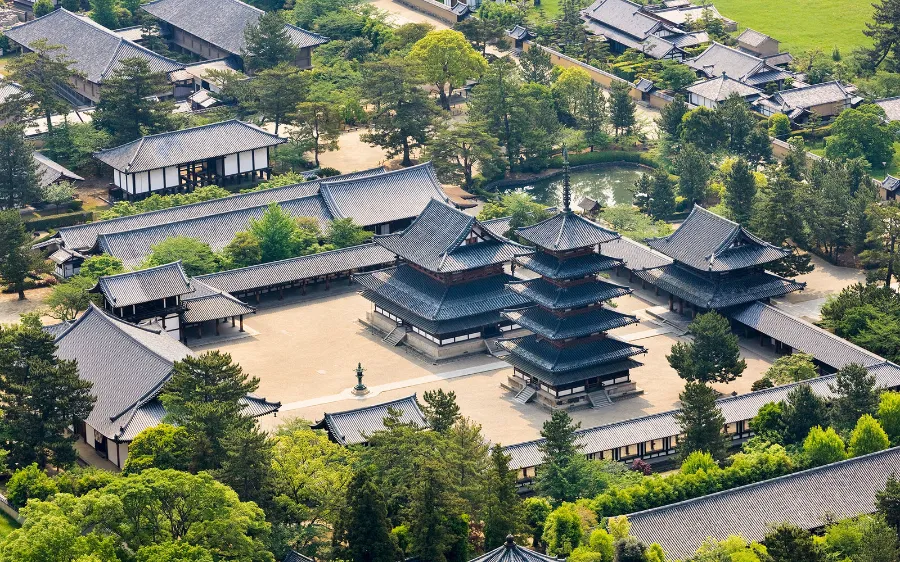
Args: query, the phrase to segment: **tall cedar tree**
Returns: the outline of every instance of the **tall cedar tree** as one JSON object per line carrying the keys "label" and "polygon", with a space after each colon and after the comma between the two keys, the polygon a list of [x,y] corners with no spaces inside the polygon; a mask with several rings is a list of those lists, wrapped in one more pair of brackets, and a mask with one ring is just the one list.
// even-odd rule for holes
{"label": "tall cedar tree", "polygon": [[37,173],[37,166],[32,154],[32,148],[25,140],[23,127],[15,124],[8,124],[0,128],[0,206],[11,210],[40,200],[41,190]]}
{"label": "tall cedar tree", "polygon": [[591,80],[584,90],[580,114],[578,115],[579,127],[584,133],[584,139],[592,153],[596,146],[604,146],[608,141],[608,136],[604,130],[605,123],[608,119],[606,104],[606,99],[599,85]]}
{"label": "tall cedar tree", "polygon": [[421,408],[430,428],[438,433],[447,434],[460,417],[460,409],[456,402],[456,395],[454,391],[446,392],[442,389],[438,389],[431,391],[425,391],[423,398],[425,403],[420,405]]}
{"label": "tall cedar tree", "polygon": [[495,61],[489,68],[478,87],[474,89],[470,115],[484,120],[488,125],[488,130],[496,135],[506,152],[510,170],[514,170],[521,147],[521,138],[519,109],[521,94],[521,81],[515,63],[505,56]]}
{"label": "tall cedar tree", "polygon": [[490,456],[491,464],[488,472],[486,486],[487,495],[484,506],[484,520],[485,552],[504,544],[506,536],[517,533],[519,529],[522,510],[521,500],[516,489],[516,473],[510,469],[509,464],[511,457],[503,452],[503,448],[497,444],[492,447]]}
{"label": "tall cedar tree", "polygon": [[333,542],[336,551],[341,553],[341,559],[357,562],[394,562],[402,558],[393,540],[384,497],[367,470],[363,468],[356,471],[347,487],[346,496],[346,503],[333,535]]}
{"label": "tall cedar tree", "polygon": [[829,384],[829,388],[834,395],[830,412],[833,424],[841,430],[848,430],[853,428],[859,418],[865,414],[875,414],[877,410],[880,392],[876,386],[876,377],[860,365],[854,363],[846,366],[838,371],[833,383]]}
{"label": "tall cedar tree", "polygon": [[684,380],[695,382],[731,382],[743,373],[747,366],[745,361],[741,359],[737,336],[731,332],[729,320],[714,311],[696,316],[689,326],[688,333],[693,336],[693,341],[689,343],[679,342],[672,346],[671,353],[666,357],[669,363]]}
{"label": "tall cedar tree", "polygon": [[872,68],[879,66],[891,53],[896,61],[900,61],[900,0],[881,0],[881,2],[874,5],[875,9],[872,22],[867,22],[863,33],[873,41],[873,47],[868,53]]}
{"label": "tall cedar tree", "polygon": [[463,34],[458,31],[449,29],[432,31],[415,43],[409,54],[409,59],[421,68],[424,79],[438,89],[441,107],[450,111],[450,96],[454,88],[464,85],[467,80],[480,77],[487,68],[487,63],[482,55],[474,50]]}
{"label": "tall cedar tree", "polygon": [[25,300],[25,282],[29,274],[46,270],[46,263],[38,251],[31,249],[31,237],[26,230],[18,210],[8,210],[0,212],[0,279],[17,292],[19,300]]}
{"label": "tall cedar tree", "polygon": [[189,356],[175,363],[173,375],[164,388],[160,398],[167,412],[166,421],[187,428],[195,441],[193,470],[217,469],[225,459],[227,449],[224,441],[232,431],[252,424],[252,420],[243,411],[243,406],[240,401],[258,388],[259,379],[246,374],[238,364],[233,363],[230,354],[211,351],[198,356]]}
{"label": "tall cedar tree", "polygon": [[611,125],[617,138],[622,134],[630,134],[637,122],[636,117],[636,103],[630,96],[630,85],[624,82],[613,82],[611,89],[609,104],[609,115]]}
{"label": "tall cedar tree", "polygon": [[544,422],[541,435],[544,439],[539,448],[543,456],[543,462],[535,483],[535,489],[541,495],[552,498],[555,502],[573,501],[580,496],[583,459],[580,447],[576,442],[577,437],[575,432],[581,427],[581,423],[575,423],[566,411],[558,410],[552,413],[551,419]]}
{"label": "tall cedar tree", "polygon": [[681,196],[687,201],[688,205],[705,203],[708,193],[708,186],[711,173],[708,156],[692,144],[684,144],[675,158],[675,167],[679,176],[678,185],[678,190]]}
{"label": "tall cedar tree", "polygon": [[419,469],[417,478],[412,483],[411,499],[408,509],[407,519],[410,534],[412,553],[424,562],[455,562],[448,559],[448,554],[453,548],[457,540],[455,533],[455,520],[461,517],[458,499],[453,492],[449,477],[441,463],[435,459],[425,459]]}
{"label": "tall cedar tree", "polygon": [[139,58],[129,58],[121,61],[120,66],[104,81],[102,98],[93,117],[93,121],[97,127],[109,132],[116,143],[123,144],[144,136],[169,131],[173,126],[171,116],[175,103],[169,100],[160,100],[154,97],[172,88],[164,73],[153,71],[146,60]]}
{"label": "tall cedar tree", "polygon": [[78,437],[67,430],[74,419],[86,419],[95,403],[91,391],[92,383],[79,379],[76,361],[59,360],[55,354],[57,348],[51,335],[42,329],[37,317],[27,317],[18,325],[0,327],[0,400],[3,404],[3,417],[0,421],[0,431],[4,438],[4,448],[9,451],[8,460],[12,466],[25,466],[36,462],[41,469],[50,464],[57,467],[66,467],[75,462],[77,456],[74,447]]}
{"label": "tall cedar tree", "polygon": [[244,64],[250,72],[257,72],[274,67],[281,63],[293,64],[298,57],[298,48],[293,44],[285,26],[285,21],[278,12],[273,11],[264,13],[255,24],[247,27],[244,32],[245,48],[243,55]]}
{"label": "tall cedar tree", "polygon": [[687,382],[683,391],[679,396],[681,403],[681,410],[675,414],[675,418],[679,425],[684,436],[679,439],[678,448],[679,455],[682,460],[695,451],[709,452],[713,457],[719,460],[724,459],[726,452],[726,438],[722,431],[725,424],[725,419],[716,403],[716,393],[712,388],[701,382]]}
{"label": "tall cedar tree", "polygon": [[827,404],[812,389],[809,384],[800,384],[789,392],[783,404],[782,411],[782,418],[785,427],[784,440],[786,444],[801,444],[813,426],[826,426]]}
{"label": "tall cedar tree", "polygon": [[79,74],[73,67],[74,61],[66,56],[64,47],[53,45],[44,39],[33,42],[28,47],[30,52],[24,53],[13,59],[7,65],[7,79],[18,84],[29,95],[29,100],[38,114],[45,118],[48,129],[48,133],[52,134],[53,128],[51,115],[69,112],[70,105],[57,94],[58,88],[66,86]]}
{"label": "tall cedar tree", "polygon": [[251,111],[258,113],[275,124],[274,132],[277,136],[281,124],[292,122],[297,106],[305,98],[306,83],[303,72],[288,63],[279,63],[278,65],[259,71],[247,90],[248,98],[242,105]]}
{"label": "tall cedar tree", "polygon": [[363,67],[363,89],[368,103],[375,108],[371,116],[371,132],[362,136],[363,141],[384,148],[389,158],[402,154],[402,166],[412,166],[411,151],[422,146],[427,139],[432,127],[432,121],[438,110],[421,86],[424,80],[418,69],[407,61],[399,58],[389,58],[378,62],[368,63]]}
{"label": "tall cedar tree", "polygon": [[732,163],[731,169],[725,176],[725,202],[735,221],[744,225],[749,224],[753,210],[753,205],[757,190],[754,176],[745,159],[741,158]]}
{"label": "tall cedar tree", "polygon": [[650,215],[659,220],[665,220],[671,217],[675,210],[676,201],[675,194],[675,185],[668,173],[661,165],[652,173],[652,181],[646,205]]}
{"label": "tall cedar tree", "polygon": [[749,140],[756,127],[756,120],[753,116],[746,101],[739,94],[733,93],[719,104],[715,112],[720,115],[726,138],[728,150],[733,153],[746,155],[750,149]]}
{"label": "tall cedar tree", "polygon": [[682,121],[684,116],[688,111],[688,107],[683,96],[678,93],[673,101],[664,107],[660,112],[660,116],[657,123],[660,128],[673,139],[677,140],[681,136]]}
{"label": "tall cedar tree", "polygon": [[272,450],[273,444],[266,432],[261,430],[256,423],[244,423],[233,429],[225,436],[222,442],[224,453],[219,469],[214,472],[215,478],[235,490],[242,501],[252,501],[261,506],[265,506],[265,502],[268,498],[266,491],[272,466]]}
{"label": "tall cedar tree", "polygon": [[886,522],[894,528],[900,534],[900,481],[898,481],[896,474],[892,474],[888,480],[884,490],[876,494],[876,506],[879,514],[883,516]]}
{"label": "tall cedar tree", "polygon": [[861,253],[860,257],[863,263],[881,273],[887,288],[891,287],[891,280],[900,273],[900,218],[900,206],[895,200],[885,205],[871,205],[867,211],[872,227],[866,237],[868,248]]}

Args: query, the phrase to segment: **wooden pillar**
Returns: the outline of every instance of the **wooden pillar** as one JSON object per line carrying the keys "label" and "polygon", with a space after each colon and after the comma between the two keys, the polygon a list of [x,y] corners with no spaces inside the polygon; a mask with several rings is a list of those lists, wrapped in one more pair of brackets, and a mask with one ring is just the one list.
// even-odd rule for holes
{"label": "wooden pillar", "polygon": [[325,290],[329,290],[330,288],[330,279],[326,274],[325,281]]}
{"label": "wooden pillar", "polygon": [[243,315],[240,315],[239,320],[240,318],[240,326],[239,330],[240,332],[244,332],[243,319]]}
{"label": "wooden pillar", "polygon": [[283,300],[283,286],[281,287],[279,287],[279,300]]}
{"label": "wooden pillar", "polygon": [[629,270],[629,274],[628,279],[629,282],[633,282],[633,270]]}
{"label": "wooden pillar", "polygon": [[679,314],[683,314],[684,312],[684,300],[681,298],[679,298]]}
{"label": "wooden pillar", "polygon": [[215,319],[215,334],[216,336],[220,335],[219,326],[219,319]]}
{"label": "wooden pillar", "polygon": [[669,309],[670,311],[674,311],[674,297],[671,293],[669,296]]}
{"label": "wooden pillar", "polygon": [[198,324],[197,327],[198,338],[202,338],[202,324]]}
{"label": "wooden pillar", "polygon": [[231,326],[234,327],[235,327],[235,317],[233,316],[231,316]]}
{"label": "wooden pillar", "polygon": [[255,295],[257,304],[261,303],[260,302],[260,292],[258,291],[256,291]]}
{"label": "wooden pillar", "polygon": [[307,293],[306,287],[307,285],[307,281],[308,280],[304,279],[301,286],[302,294],[302,295],[306,295]]}
{"label": "wooden pillar", "polygon": [[166,330],[166,318],[167,317],[163,316],[161,318],[161,324],[164,331]]}
{"label": "wooden pillar", "polygon": [[655,292],[656,296],[659,296],[660,294],[660,290],[658,286],[655,286]]}

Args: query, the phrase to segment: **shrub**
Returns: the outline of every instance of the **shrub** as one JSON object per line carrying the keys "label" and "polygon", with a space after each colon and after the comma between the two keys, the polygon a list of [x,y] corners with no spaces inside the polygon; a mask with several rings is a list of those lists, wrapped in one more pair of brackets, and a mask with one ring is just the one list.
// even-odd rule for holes
{"label": "shrub", "polygon": [[630,469],[633,471],[638,472],[646,476],[652,475],[652,468],[649,463],[641,459],[635,459],[632,463]]}
{"label": "shrub", "polygon": [[846,458],[846,452],[845,443],[837,433],[830,427],[825,430],[820,426],[815,426],[810,431],[803,443],[803,453],[808,464],[812,466],[820,466],[840,461]]}
{"label": "shrub", "polygon": [[900,393],[896,392],[885,392],[881,394],[879,406],[877,412],[877,417],[881,425],[889,437],[892,443],[896,443],[900,442]]}
{"label": "shrub", "polygon": [[542,539],[546,545],[548,554],[556,556],[568,556],[576,548],[581,545],[584,534],[581,524],[581,519],[574,504],[566,502],[547,516]]}
{"label": "shrub", "polygon": [[852,432],[849,443],[850,449],[851,456],[859,456],[887,449],[890,445],[890,441],[887,434],[877,420],[867,413],[858,419],[857,424]]}
{"label": "shrub", "polygon": [[681,474],[694,474],[702,470],[706,472],[711,472],[718,469],[719,466],[710,453],[701,451],[694,451],[684,460],[680,468]]}
{"label": "shrub", "polygon": [[34,463],[29,466],[16,471],[11,478],[7,487],[7,497],[12,505],[17,508],[24,507],[29,499],[45,500],[57,493],[58,489],[56,483]]}
{"label": "shrub", "polygon": [[92,221],[93,219],[93,213],[89,211],[80,211],[78,212],[66,213],[52,216],[30,219],[25,221],[25,228],[30,231],[46,230],[59,228]]}

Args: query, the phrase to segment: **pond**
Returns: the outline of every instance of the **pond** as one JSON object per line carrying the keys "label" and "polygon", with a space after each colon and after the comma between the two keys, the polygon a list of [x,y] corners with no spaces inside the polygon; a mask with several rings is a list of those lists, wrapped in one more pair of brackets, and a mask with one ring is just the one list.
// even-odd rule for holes
{"label": "pond", "polygon": [[[609,166],[571,172],[570,177],[573,194],[571,203],[576,204],[584,196],[590,197],[604,206],[612,206],[618,204],[631,204],[633,198],[631,190],[635,182],[646,169],[641,167],[617,166]],[[541,179],[529,185],[502,189],[506,192],[523,191],[530,193],[539,203],[555,206],[560,205],[564,178],[560,175],[549,179]]]}

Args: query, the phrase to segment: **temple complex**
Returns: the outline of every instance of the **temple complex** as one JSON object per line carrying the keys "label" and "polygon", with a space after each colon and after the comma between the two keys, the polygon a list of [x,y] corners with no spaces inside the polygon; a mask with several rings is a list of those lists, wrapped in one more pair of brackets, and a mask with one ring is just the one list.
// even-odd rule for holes
{"label": "temple complex", "polygon": [[406,229],[398,233],[374,236],[375,243],[398,256],[396,266],[353,276],[363,287],[362,295],[373,303],[375,309],[366,316],[365,323],[386,334],[385,341],[395,345],[404,344],[433,359],[444,359],[485,350],[485,338],[495,337],[516,327],[512,321],[501,316],[501,310],[523,306],[529,302],[528,297],[505,289],[512,278],[503,268],[516,254],[529,253],[531,249],[507,240],[474,218],[441,201],[433,199]]}
{"label": "temple complex", "polygon": [[505,359],[515,367],[507,383],[518,393],[516,399],[523,404],[536,398],[538,403],[551,409],[569,408],[584,405],[599,407],[610,404],[611,399],[634,394],[638,391],[630,379],[629,369],[641,365],[630,357],[646,352],[645,348],[628,343],[607,334],[609,330],[639,322],[635,316],[620,313],[603,305],[606,301],[631,293],[631,289],[598,279],[598,273],[620,266],[622,261],[601,255],[598,250],[601,244],[618,239],[618,234],[576,214],[571,210],[568,164],[566,159],[562,212],[538,224],[516,230],[517,236],[537,246],[536,252],[514,256],[514,263],[538,274],[537,278],[513,282],[508,285],[510,291],[536,304],[524,308],[505,310],[502,315],[510,321],[531,331],[531,335],[503,340],[498,343],[510,353]]}
{"label": "temple complex", "polygon": [[684,313],[685,303],[689,305],[692,314],[710,310],[718,310],[785,295],[804,288],[805,284],[781,277],[765,270],[765,266],[787,258],[792,251],[769,244],[740,225],[696,205],[685,221],[671,236],[646,240],[649,247],[671,258],[674,263],[645,269],[632,269],[639,279],[669,293],[669,310],[675,310],[676,302],[680,313]]}

